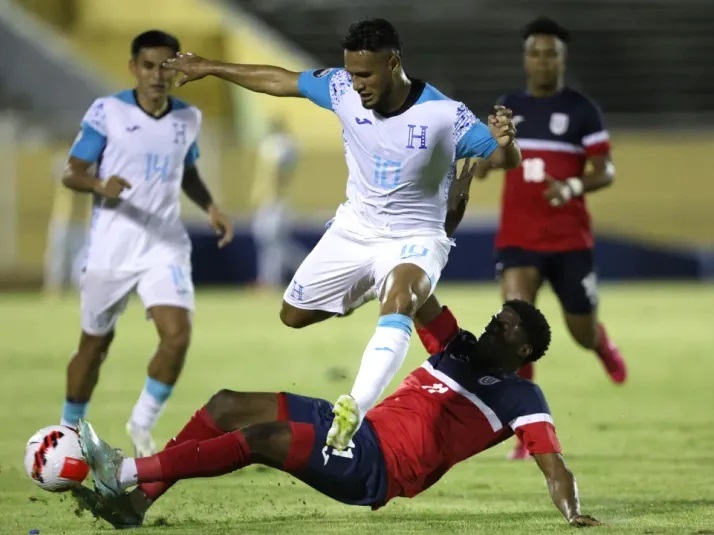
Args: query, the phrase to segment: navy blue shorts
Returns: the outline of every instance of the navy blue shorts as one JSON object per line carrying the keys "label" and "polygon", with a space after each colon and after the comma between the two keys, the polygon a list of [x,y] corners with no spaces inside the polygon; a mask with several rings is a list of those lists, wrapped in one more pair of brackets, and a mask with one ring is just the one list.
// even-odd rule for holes
{"label": "navy blue shorts", "polygon": [[386,465],[376,436],[369,422],[365,420],[345,451],[339,452],[330,447],[325,446],[326,438],[333,421],[332,404],[325,400],[287,393],[283,393],[287,407],[287,419],[292,422],[312,424],[314,428],[314,441],[307,467],[297,472],[290,472],[296,477],[320,492],[336,500],[349,505],[383,505],[387,494]]}
{"label": "navy blue shorts", "polygon": [[564,310],[569,313],[583,315],[590,314],[596,309],[598,301],[597,279],[592,248],[588,249],[557,252],[546,252],[527,250],[516,247],[507,247],[498,250],[496,255],[498,276],[506,269],[518,267],[535,267],[540,272],[541,278],[548,281],[559,300]]}

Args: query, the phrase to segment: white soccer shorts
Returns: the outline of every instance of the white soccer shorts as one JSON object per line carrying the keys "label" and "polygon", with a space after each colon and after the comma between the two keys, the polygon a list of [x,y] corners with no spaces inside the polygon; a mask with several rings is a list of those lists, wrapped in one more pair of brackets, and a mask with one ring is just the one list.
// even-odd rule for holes
{"label": "white soccer shorts", "polygon": [[387,277],[396,266],[406,263],[414,264],[420,267],[430,279],[433,291],[447,262],[451,244],[447,237],[435,235],[413,236],[401,238],[360,234],[334,222],[299,267],[283,296],[285,302],[299,309],[318,310],[340,314],[344,314],[357,299],[374,286],[380,291]]}
{"label": "white soccer shorts", "polygon": [[119,317],[125,310],[131,293],[135,288],[147,311],[154,306],[173,306],[186,309],[190,312],[194,312],[194,288],[191,276],[191,265],[177,263],[153,267],[140,272],[89,270],[82,274],[80,282],[81,310],[81,326],[83,331],[90,335],[99,336],[105,335],[113,329]]}

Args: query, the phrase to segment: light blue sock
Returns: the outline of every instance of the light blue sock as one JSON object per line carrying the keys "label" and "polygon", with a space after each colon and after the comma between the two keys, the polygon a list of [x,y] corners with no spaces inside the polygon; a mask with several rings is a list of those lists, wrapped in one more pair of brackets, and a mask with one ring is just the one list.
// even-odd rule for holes
{"label": "light blue sock", "polygon": [[145,429],[152,429],[155,425],[159,415],[162,409],[173,390],[173,385],[169,385],[148,377],[146,380],[145,385],[133,410],[131,420],[132,425]]}
{"label": "light blue sock", "polygon": [[61,422],[61,425],[77,428],[80,419],[83,419],[86,415],[88,406],[88,402],[73,402],[65,400],[63,407]]}

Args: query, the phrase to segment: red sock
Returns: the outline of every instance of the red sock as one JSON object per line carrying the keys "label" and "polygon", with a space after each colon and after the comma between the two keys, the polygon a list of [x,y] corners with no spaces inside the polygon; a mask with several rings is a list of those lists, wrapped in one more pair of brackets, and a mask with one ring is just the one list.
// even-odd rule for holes
{"label": "red sock", "polygon": [[315,437],[315,432],[312,424],[302,423],[290,422],[291,435],[292,435],[290,447],[287,459],[285,461],[283,468],[286,472],[293,473],[299,472],[307,466],[313,448]]}
{"label": "red sock", "polygon": [[137,474],[139,482],[170,481],[199,477],[212,477],[226,474],[250,464],[250,448],[240,429],[211,439],[201,441],[189,440],[149,457],[136,459]]}
{"label": "red sock", "polygon": [[597,354],[602,357],[607,357],[611,354],[613,344],[610,340],[607,333],[606,329],[602,323],[598,323],[597,327],[598,329],[598,344],[596,350]]}
{"label": "red sock", "polygon": [[[180,432],[166,444],[164,450],[171,448],[190,440],[201,441],[217,437],[223,435],[224,431],[220,429],[211,417],[205,407],[197,411],[194,415]],[[157,482],[140,484],[139,487],[146,497],[153,502],[168,490],[172,486],[174,482],[155,480]]]}
{"label": "red sock", "polygon": [[517,373],[519,377],[532,381],[534,376],[534,366],[532,362],[524,365],[520,368]]}
{"label": "red sock", "polygon": [[443,306],[440,314],[429,323],[423,327],[416,329],[422,343],[429,354],[432,355],[443,351],[445,347],[458,332],[459,327],[456,319],[447,307]]}

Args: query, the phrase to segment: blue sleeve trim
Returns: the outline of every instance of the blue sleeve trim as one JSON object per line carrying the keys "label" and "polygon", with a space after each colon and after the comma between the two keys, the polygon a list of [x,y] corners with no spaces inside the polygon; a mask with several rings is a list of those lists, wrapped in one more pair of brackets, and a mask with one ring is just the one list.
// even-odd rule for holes
{"label": "blue sleeve trim", "polygon": [[82,124],[80,133],[77,138],[70,151],[70,156],[89,162],[95,162],[99,159],[106,145],[106,137],[91,126],[86,122]]}
{"label": "blue sleeve trim", "polygon": [[196,163],[200,156],[200,152],[197,143],[193,142],[190,146],[184,161],[184,167],[192,167],[196,165]]}
{"label": "blue sleeve trim", "polygon": [[302,72],[299,76],[298,81],[298,89],[301,95],[321,107],[329,110],[333,110],[330,92],[330,81],[337,69],[321,69]]}
{"label": "blue sleeve trim", "polygon": [[462,137],[459,141],[456,148],[456,159],[460,159],[468,157],[473,157],[488,158],[497,148],[498,144],[491,134],[488,128],[485,124],[478,122],[471,127]]}

